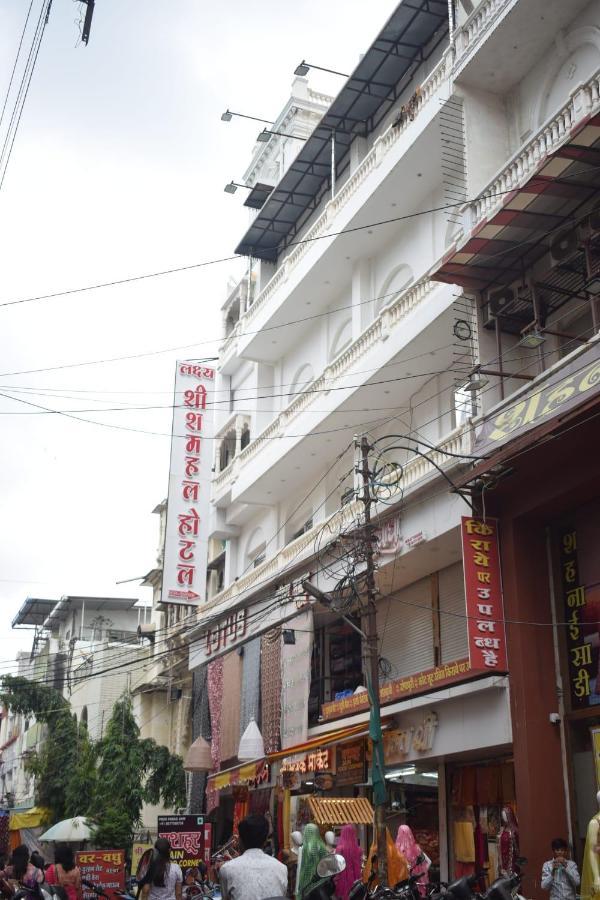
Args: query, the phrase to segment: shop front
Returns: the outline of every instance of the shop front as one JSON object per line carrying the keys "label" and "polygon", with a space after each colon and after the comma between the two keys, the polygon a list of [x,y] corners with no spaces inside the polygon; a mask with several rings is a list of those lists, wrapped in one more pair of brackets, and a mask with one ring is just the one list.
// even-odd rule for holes
{"label": "shop front", "polygon": [[[423,681],[420,690],[401,701],[390,699],[397,692],[391,684],[381,688],[387,792],[386,822],[394,840],[400,825],[408,825],[444,881],[475,871],[485,871],[492,880],[500,869],[500,841],[502,830],[502,811],[513,821],[518,817],[515,792],[508,676],[489,674],[465,681],[470,671],[465,661],[465,671],[449,669],[446,683],[436,689],[436,681],[414,676],[413,688]],[[325,790],[312,776],[301,784],[302,794],[299,809],[305,817],[312,815],[311,796],[333,809],[339,797],[341,825],[345,822],[342,800],[372,799],[368,737],[337,743],[332,777]],[[352,697],[325,708],[324,713],[349,711],[355,713],[337,722],[338,728],[359,728],[368,724],[368,713],[361,698]],[[313,741],[327,741],[331,725],[321,725],[309,730]],[[372,838],[371,827],[360,829],[361,846],[366,850]],[[362,740],[366,759],[366,776],[362,752],[357,745]],[[295,823],[303,824],[300,814]]]}
{"label": "shop front", "polygon": [[[518,397],[519,413],[534,403],[548,412],[542,422],[526,421],[514,412],[515,400],[482,425],[478,451],[491,457],[470,475],[470,484],[487,483],[489,470],[493,465],[496,477],[485,495],[487,513],[499,519],[508,653],[510,664],[516,791],[519,803],[521,851],[528,860],[528,891],[540,897],[539,874],[553,837],[563,836],[571,843],[576,861],[581,864],[588,821],[597,812],[596,793],[600,787],[597,746],[600,723],[600,592],[600,559],[598,552],[600,533],[600,468],[597,461],[599,398],[596,387],[600,362],[600,345],[594,340],[566,368]],[[583,383],[586,389],[579,405],[568,407],[575,388]],[[498,446],[490,452],[490,434]],[[568,403],[563,412],[560,400]]]}

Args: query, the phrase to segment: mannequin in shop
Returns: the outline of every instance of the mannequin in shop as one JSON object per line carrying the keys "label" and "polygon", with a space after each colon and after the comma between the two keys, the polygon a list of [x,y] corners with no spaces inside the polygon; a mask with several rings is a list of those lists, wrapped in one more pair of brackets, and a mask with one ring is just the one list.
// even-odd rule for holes
{"label": "mannequin in shop", "polygon": [[303,839],[301,831],[295,831],[291,833],[291,845],[290,850],[296,857],[296,873],[294,894],[297,895],[298,887],[298,883],[302,857],[302,851]]}
{"label": "mannequin in shop", "polygon": [[519,856],[519,843],[518,824],[514,812],[510,806],[506,806],[502,808],[501,817],[502,826],[498,837],[499,859],[499,874],[504,877],[511,876],[519,871],[517,860]]}
{"label": "mannequin in shop", "polygon": [[335,835],[333,831],[327,831],[324,835],[324,840],[327,848],[330,853],[335,853],[335,849],[336,843]]}
{"label": "mannequin in shop", "polygon": [[[588,822],[581,885],[581,900],[588,900],[595,897],[600,897],[600,811]],[[596,796],[597,804],[600,810],[600,791]]]}

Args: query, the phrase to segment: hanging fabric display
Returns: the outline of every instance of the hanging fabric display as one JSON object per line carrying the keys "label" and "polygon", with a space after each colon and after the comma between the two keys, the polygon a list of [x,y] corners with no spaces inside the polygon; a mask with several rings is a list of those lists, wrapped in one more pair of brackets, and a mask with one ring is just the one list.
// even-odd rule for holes
{"label": "hanging fabric display", "polygon": [[221,723],[221,740],[220,749],[221,761],[230,760],[237,757],[240,738],[240,720],[242,677],[242,656],[235,650],[222,657],[223,673],[222,677],[223,693]]}
{"label": "hanging fabric display", "polygon": [[258,724],[259,718],[260,696],[260,667],[261,645],[260,638],[256,638],[244,645],[243,668],[240,725],[240,738],[253,718]]}
{"label": "hanging fabric display", "polygon": [[211,752],[213,764],[213,770],[218,771],[220,767],[221,755],[221,717],[223,693],[223,658],[221,657],[211,662],[208,666],[207,687],[210,711],[211,729]]}
{"label": "hanging fabric display", "polygon": [[307,738],[308,720],[308,704],[310,689],[311,663],[313,640],[313,616],[312,609],[308,609],[290,621],[289,626],[294,636],[294,643],[284,643],[281,652],[281,743],[282,749],[304,742]]}
{"label": "hanging fabric display", "polygon": [[261,681],[262,731],[266,753],[272,753],[280,749],[281,690],[281,629],[276,627],[261,637],[261,666],[262,676]]}
{"label": "hanging fabric display", "polygon": [[[207,667],[204,666],[192,673],[192,741],[201,736],[210,741],[210,718],[207,687]],[[192,772],[190,780],[189,795],[190,813],[197,814],[202,813],[204,806],[204,796],[206,785],[206,772]],[[204,715],[208,719],[208,739],[202,732]]]}

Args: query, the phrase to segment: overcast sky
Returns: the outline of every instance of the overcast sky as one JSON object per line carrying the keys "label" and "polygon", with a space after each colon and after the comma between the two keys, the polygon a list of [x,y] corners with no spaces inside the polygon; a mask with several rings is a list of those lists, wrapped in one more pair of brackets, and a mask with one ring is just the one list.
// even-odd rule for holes
{"label": "overcast sky", "polygon": [[[222,193],[225,182],[242,178],[260,125],[237,119],[227,125],[219,120],[225,107],[273,119],[288,99],[295,65],[302,59],[349,72],[397,3],[393,0],[270,0],[209,2],[201,0],[97,0],[89,46],[78,43],[82,5],[74,0],[54,0],[0,200],[0,303],[230,255],[247,222],[242,196]],[[226,263],[201,270],[0,309],[0,482],[0,586],[3,614],[0,632],[0,669],[5,671],[16,650],[31,645],[31,633],[11,633],[10,622],[26,596],[57,598],[65,594],[151,596],[134,583],[117,588],[115,581],[143,575],[154,565],[159,526],[151,511],[166,494],[170,438],[124,430],[130,428],[169,433],[171,409],[132,410],[132,406],[170,406],[175,359],[215,354],[227,277],[241,273],[240,263]],[[4,0],[0,5],[0,99],[4,101],[29,0]],[[8,395],[61,410],[95,410],[80,415],[121,429],[90,424],[55,415],[37,414]],[[197,347],[134,360],[76,367],[69,364],[186,345]],[[315,74],[310,85],[335,94],[341,79]],[[33,0],[32,22],[37,19],[42,0]],[[33,35],[28,31],[23,45],[27,52]],[[67,365],[58,371],[25,372]],[[118,412],[99,412],[106,407],[123,407]]]}

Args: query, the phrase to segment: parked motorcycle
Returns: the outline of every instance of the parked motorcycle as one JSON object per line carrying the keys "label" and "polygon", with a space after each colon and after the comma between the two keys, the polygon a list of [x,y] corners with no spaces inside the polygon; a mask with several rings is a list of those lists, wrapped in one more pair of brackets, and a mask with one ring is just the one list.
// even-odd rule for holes
{"label": "parked motorcycle", "polygon": [[409,878],[399,882],[392,887],[384,888],[374,884],[378,878],[376,854],[371,858],[372,868],[371,874],[366,884],[360,880],[356,880],[349,893],[349,900],[422,900],[419,891],[419,875],[412,874],[414,869],[422,865],[426,857],[421,853],[415,860],[410,870]]}

